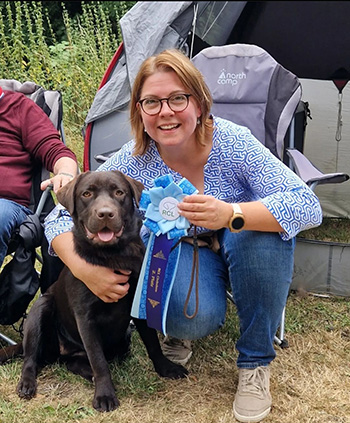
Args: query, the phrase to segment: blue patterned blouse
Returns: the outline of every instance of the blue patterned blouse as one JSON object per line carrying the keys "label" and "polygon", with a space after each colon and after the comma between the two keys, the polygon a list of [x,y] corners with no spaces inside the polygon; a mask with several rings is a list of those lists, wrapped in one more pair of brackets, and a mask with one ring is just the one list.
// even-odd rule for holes
{"label": "blue patterned blouse", "polygon": [[[248,129],[223,119],[214,117],[213,146],[204,169],[204,194],[210,195],[229,203],[239,202],[260,201],[268,208],[284,230],[281,234],[282,239],[287,240],[297,235],[300,231],[320,225],[322,221],[322,211],[318,198],[313,192],[300,178],[278,159],[252,135]],[[114,155],[98,168],[98,171],[118,170],[131,177],[142,182],[147,190],[152,188],[154,179],[169,173],[173,176],[175,182],[179,182],[183,177],[168,167],[163,161],[157,150],[156,143],[152,141],[148,149],[144,155],[132,156],[134,140],[127,143]],[[53,238],[62,233],[72,229],[72,220],[68,213],[62,206],[58,205],[48,216],[45,223],[45,233],[50,245]],[[198,228],[199,232],[206,230],[203,228]]]}

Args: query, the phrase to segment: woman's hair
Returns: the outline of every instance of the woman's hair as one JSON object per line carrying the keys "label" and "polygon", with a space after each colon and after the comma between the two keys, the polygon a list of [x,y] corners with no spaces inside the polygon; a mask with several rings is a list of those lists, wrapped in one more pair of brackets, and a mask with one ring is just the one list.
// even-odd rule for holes
{"label": "woman's hair", "polygon": [[196,129],[196,139],[199,144],[205,145],[211,133],[212,125],[212,120],[208,118],[212,104],[212,98],[209,90],[200,71],[194,65],[187,56],[177,49],[169,49],[148,58],[143,62],[134,81],[130,103],[130,118],[131,128],[134,135],[135,143],[134,155],[146,153],[150,140],[150,136],[144,131],[144,126],[142,121],[140,108],[137,106],[145,80],[150,76],[159,71],[166,72],[174,71],[184,86],[195,99],[199,105],[202,113],[201,117]]}

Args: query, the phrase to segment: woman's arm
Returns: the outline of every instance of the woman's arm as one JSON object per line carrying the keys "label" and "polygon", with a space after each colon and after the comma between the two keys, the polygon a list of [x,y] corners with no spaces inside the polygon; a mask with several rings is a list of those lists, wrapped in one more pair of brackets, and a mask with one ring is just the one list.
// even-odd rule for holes
{"label": "woman's arm", "polygon": [[[229,221],[233,213],[232,205],[208,195],[191,195],[184,198],[182,202],[178,204],[180,214],[188,219],[191,224],[213,230],[217,230],[229,226]],[[244,230],[249,230],[269,232],[283,232],[283,229],[278,222],[265,205],[258,201],[254,201],[240,204],[245,220]]]}
{"label": "woman's arm", "polygon": [[[239,202],[245,216],[247,229],[270,231],[278,231],[283,241],[294,237],[300,232],[322,224],[322,208],[316,195],[299,177],[256,139],[247,128],[241,127],[226,121],[218,120],[219,130],[221,125],[224,130],[216,132],[216,142],[220,147],[218,154],[223,182],[220,186],[208,186],[214,190],[207,192],[218,198],[218,189],[223,188],[222,199],[228,202]],[[280,229],[275,226],[275,222],[271,220],[272,216],[279,225]],[[229,132],[233,136],[226,136]]]}

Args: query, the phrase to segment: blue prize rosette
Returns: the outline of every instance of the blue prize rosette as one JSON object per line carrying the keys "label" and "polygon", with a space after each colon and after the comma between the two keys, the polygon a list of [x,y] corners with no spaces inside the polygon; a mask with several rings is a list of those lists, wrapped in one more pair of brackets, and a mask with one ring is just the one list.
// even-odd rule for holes
{"label": "blue prize rosette", "polygon": [[190,224],[187,219],[179,215],[177,205],[185,196],[198,193],[198,191],[189,181],[184,178],[176,185],[171,175],[165,175],[154,180],[154,188],[142,192],[139,208],[145,211],[144,225],[150,230],[150,236],[146,250],[132,307],[131,316],[140,319],[147,319],[148,326],[161,331],[166,335],[166,317],[171,290],[174,282],[181,248],[181,242],[174,248],[180,238],[187,235]]}

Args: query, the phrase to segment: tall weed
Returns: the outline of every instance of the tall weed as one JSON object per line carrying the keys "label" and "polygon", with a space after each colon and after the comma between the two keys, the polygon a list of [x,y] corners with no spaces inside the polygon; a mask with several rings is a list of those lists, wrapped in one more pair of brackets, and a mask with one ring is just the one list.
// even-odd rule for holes
{"label": "tall weed", "polygon": [[131,1],[107,2],[109,7],[108,14],[100,1],[82,2],[82,12],[77,18],[72,18],[62,2],[62,18],[65,30],[65,37],[63,41],[57,42],[53,31],[48,12],[41,1],[0,1],[0,71],[0,79],[16,79],[22,82],[30,80],[48,89],[56,89],[62,91],[64,110],[64,125],[67,144],[78,156],[82,164],[83,144],[82,130],[84,121],[105,71],[117,48],[121,41],[120,31],[111,28],[119,28],[119,19],[136,3]]}

